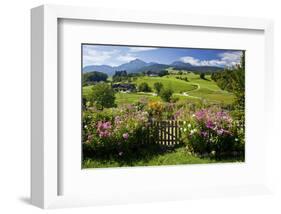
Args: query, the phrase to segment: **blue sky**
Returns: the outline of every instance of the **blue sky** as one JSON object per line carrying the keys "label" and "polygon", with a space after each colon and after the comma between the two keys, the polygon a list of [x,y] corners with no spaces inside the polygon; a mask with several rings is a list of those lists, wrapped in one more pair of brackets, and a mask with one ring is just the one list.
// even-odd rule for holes
{"label": "blue sky", "polygon": [[189,63],[195,66],[213,66],[226,67],[235,65],[239,64],[242,51],[232,50],[204,49],[178,48],[170,48],[160,47],[162,48],[146,47],[123,46],[105,45],[87,45],[82,45],[83,51],[83,67],[90,65],[104,65],[117,66],[126,63],[135,59],[139,59],[148,62],[154,62],[158,63],[169,64],[175,61],[180,61],[184,62]]}

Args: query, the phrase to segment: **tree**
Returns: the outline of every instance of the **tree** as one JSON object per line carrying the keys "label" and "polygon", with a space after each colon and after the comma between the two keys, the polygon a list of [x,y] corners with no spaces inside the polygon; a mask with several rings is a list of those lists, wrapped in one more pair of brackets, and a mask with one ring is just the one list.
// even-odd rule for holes
{"label": "tree", "polygon": [[108,77],[108,75],[104,73],[96,71],[91,72],[83,73],[82,79],[83,83],[83,85],[87,85],[103,81],[106,81]]}
{"label": "tree", "polygon": [[169,74],[167,70],[161,70],[158,75],[161,77],[165,76]]}
{"label": "tree", "polygon": [[162,100],[166,102],[170,102],[171,98],[173,94],[173,90],[169,88],[168,89],[162,88],[160,92],[160,96]]}
{"label": "tree", "polygon": [[115,73],[112,78],[113,82],[120,82],[128,80],[128,75],[126,71],[127,70],[123,70],[119,71],[115,71]]}
{"label": "tree", "polygon": [[211,77],[217,84],[221,89],[226,90],[233,93],[236,97],[236,103],[240,108],[244,108],[245,102],[245,51],[242,51],[241,59],[240,60],[240,64],[235,66],[231,68],[228,68],[221,72],[214,73]]}
{"label": "tree", "polygon": [[100,83],[93,86],[91,95],[90,99],[95,103],[98,109],[103,110],[103,108],[106,108],[115,107],[115,93],[111,86],[112,85],[110,85],[106,83]]}
{"label": "tree", "polygon": [[142,82],[138,87],[138,90],[141,92],[151,92],[151,88],[149,86],[146,82]]}
{"label": "tree", "polygon": [[205,73],[200,73],[200,78],[205,80]]}
{"label": "tree", "polygon": [[161,82],[158,82],[154,83],[154,88],[156,91],[158,95],[159,95],[162,88],[163,88],[163,84]]}

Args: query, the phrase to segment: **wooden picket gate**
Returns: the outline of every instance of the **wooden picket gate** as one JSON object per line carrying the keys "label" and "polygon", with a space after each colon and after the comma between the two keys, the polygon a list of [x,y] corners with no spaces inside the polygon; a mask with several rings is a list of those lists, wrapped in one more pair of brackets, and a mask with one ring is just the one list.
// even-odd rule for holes
{"label": "wooden picket gate", "polygon": [[155,143],[163,145],[173,145],[180,144],[181,142],[181,131],[180,126],[182,125],[182,121],[166,120],[164,121],[152,121],[147,125],[145,133],[142,139],[141,138],[142,143]]}

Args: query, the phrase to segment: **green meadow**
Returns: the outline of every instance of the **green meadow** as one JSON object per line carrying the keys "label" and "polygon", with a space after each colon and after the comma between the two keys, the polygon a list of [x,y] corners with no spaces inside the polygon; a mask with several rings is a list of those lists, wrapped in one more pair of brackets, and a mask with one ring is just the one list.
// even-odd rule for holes
{"label": "green meadow", "polygon": [[[175,94],[172,96],[180,98],[178,100],[187,100],[191,102],[196,102],[205,100],[211,103],[218,104],[232,104],[235,98],[233,94],[223,90],[222,91],[212,79],[211,81],[210,75],[206,75],[205,79],[201,79],[199,75],[191,72],[190,73],[178,75],[176,74],[171,74],[161,77],[157,77],[143,76],[135,78],[132,82],[137,86],[144,82],[145,82],[152,88],[152,92],[148,93],[138,92],[132,92],[128,93],[120,92],[116,93],[116,104],[132,104],[138,102],[141,98],[145,98],[149,100],[160,100],[159,96],[156,96],[153,85],[157,82],[161,82],[165,88],[171,88]],[[83,96],[87,97],[91,91],[92,86],[83,86]]]}

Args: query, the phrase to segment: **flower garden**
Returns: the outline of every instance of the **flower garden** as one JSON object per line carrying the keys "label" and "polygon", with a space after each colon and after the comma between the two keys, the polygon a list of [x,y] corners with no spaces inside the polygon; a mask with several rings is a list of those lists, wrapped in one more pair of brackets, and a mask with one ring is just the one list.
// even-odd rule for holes
{"label": "flower garden", "polygon": [[[244,115],[243,111],[235,110],[229,111],[217,105],[196,104],[187,102],[167,103],[160,101],[149,101],[146,99],[141,99],[138,103],[120,106],[117,108],[108,108],[100,110],[92,106],[83,110],[83,167],[112,167],[117,166],[160,165],[195,163],[208,163],[219,162],[240,161],[244,161],[244,147],[245,143],[244,128]],[[181,121],[179,129],[181,133],[178,144],[169,146],[158,144],[154,141],[154,132],[147,128],[152,121]],[[161,157],[176,155],[181,154],[175,160],[162,162]],[[148,133],[150,140],[144,143],[143,139]]]}

